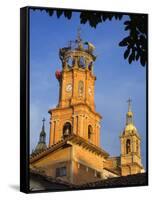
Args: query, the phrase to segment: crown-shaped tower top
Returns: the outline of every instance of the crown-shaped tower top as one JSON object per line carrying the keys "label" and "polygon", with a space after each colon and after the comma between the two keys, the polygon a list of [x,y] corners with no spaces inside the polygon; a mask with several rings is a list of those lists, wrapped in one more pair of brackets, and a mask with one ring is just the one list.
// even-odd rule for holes
{"label": "crown-shaped tower top", "polygon": [[96,57],[93,53],[95,48],[93,44],[89,42],[84,42],[81,38],[80,33],[80,29],[78,29],[77,37],[76,40],[72,41],[69,41],[69,42],[68,46],[60,49],[59,52],[59,56],[62,62],[62,66],[63,70],[70,70],[73,68],[80,68],[86,70],[84,69],[89,69],[93,74],[93,62],[95,61]]}

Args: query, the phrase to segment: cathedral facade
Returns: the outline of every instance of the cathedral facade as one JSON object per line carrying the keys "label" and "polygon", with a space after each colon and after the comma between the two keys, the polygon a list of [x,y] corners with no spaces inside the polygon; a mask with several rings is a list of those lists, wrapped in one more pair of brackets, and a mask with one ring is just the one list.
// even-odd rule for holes
{"label": "cathedral facade", "polygon": [[104,150],[100,145],[101,138],[100,137],[102,118],[101,114],[96,111],[95,102],[94,98],[96,77],[94,73],[94,64],[96,57],[94,54],[94,45],[88,42],[83,42],[79,35],[74,42],[70,42],[69,46],[60,49],[59,54],[62,65],[62,71],[56,71],[56,77],[59,84],[59,100],[57,106],[49,110],[50,118],[50,131],[49,144],[46,146],[46,136],[44,124],[44,120],[38,144],[30,157],[30,170],[41,171],[47,176],[67,182],[71,184],[78,185],[114,177],[124,176],[141,173],[144,171],[141,161],[140,145],[141,141],[140,136],[133,122],[133,113],[131,109],[131,100],[128,101],[128,111],[126,115],[126,123],[123,131],[120,137],[121,151],[119,156],[115,157],[110,157],[109,153]]}

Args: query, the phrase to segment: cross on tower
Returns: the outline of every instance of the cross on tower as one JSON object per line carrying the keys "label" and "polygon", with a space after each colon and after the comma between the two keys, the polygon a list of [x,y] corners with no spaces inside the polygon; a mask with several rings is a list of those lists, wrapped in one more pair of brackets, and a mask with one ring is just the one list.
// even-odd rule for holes
{"label": "cross on tower", "polygon": [[77,36],[76,43],[78,46],[78,48],[82,48],[83,47],[82,42],[82,40],[80,36],[81,29],[82,28],[78,27],[77,32]]}
{"label": "cross on tower", "polygon": [[127,99],[128,105],[128,111],[131,111],[131,105],[132,99],[131,101],[130,96],[128,100]]}
{"label": "cross on tower", "polygon": [[42,121],[43,123],[43,127],[44,125],[45,120],[46,121],[44,117]]}

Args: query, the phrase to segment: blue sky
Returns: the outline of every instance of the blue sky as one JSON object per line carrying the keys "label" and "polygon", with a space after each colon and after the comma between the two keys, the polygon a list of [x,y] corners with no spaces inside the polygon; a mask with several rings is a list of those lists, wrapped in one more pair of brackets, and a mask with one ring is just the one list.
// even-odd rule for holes
{"label": "blue sky", "polygon": [[125,15],[121,21],[112,20],[98,25],[96,29],[92,28],[87,24],[83,25],[79,23],[79,13],[74,13],[71,21],[62,16],[58,20],[55,14],[51,17],[44,11],[30,11],[30,12],[30,151],[35,147],[38,141],[42,125],[42,118],[45,117],[46,119],[45,127],[47,135],[47,144],[49,137],[49,126],[50,128],[48,110],[56,106],[58,102],[59,86],[58,82],[55,77],[55,71],[58,69],[62,69],[58,54],[60,48],[67,46],[69,40],[75,40],[76,38],[78,27],[81,27],[81,36],[84,41],[92,42],[96,48],[95,52],[97,58],[94,64],[94,72],[97,78],[95,85],[95,97],[96,111],[100,113],[103,117],[101,125],[101,146],[113,156],[120,156],[120,144],[119,137],[123,130],[125,125],[125,120],[127,109],[127,100],[130,96],[132,100],[132,109],[134,113],[134,121],[142,140],[141,147],[142,158],[144,166],[146,166],[146,70],[141,66],[139,62],[135,62],[129,65],[127,61],[123,59],[124,49],[118,46],[118,44],[128,33],[124,29],[123,23],[128,17]]}

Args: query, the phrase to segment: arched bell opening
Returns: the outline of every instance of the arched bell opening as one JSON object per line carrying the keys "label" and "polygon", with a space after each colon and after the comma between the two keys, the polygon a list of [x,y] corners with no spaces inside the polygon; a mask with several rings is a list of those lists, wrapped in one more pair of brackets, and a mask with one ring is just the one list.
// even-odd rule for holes
{"label": "arched bell opening", "polygon": [[93,129],[91,125],[89,125],[88,128],[88,140],[91,141],[92,141],[93,137]]}
{"label": "arched bell opening", "polygon": [[131,148],[130,139],[127,139],[126,144],[126,154],[130,153],[131,152]]}
{"label": "arched bell opening", "polygon": [[85,58],[81,56],[79,59],[78,63],[80,68],[85,69],[86,65],[86,63]]}
{"label": "arched bell opening", "polygon": [[75,61],[76,60],[72,57],[68,57],[66,63],[67,61],[67,65],[69,69],[72,69],[74,65]]}
{"label": "arched bell opening", "polygon": [[63,127],[63,138],[67,137],[72,134],[72,127],[70,122],[66,122]]}

